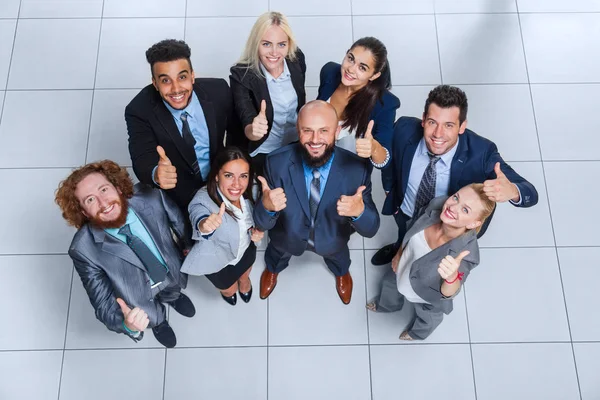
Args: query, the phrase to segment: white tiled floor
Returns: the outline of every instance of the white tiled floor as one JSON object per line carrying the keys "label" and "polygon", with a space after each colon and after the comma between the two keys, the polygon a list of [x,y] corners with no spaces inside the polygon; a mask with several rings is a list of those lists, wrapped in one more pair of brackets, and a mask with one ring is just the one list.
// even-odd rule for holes
{"label": "white tiled floor", "polygon": [[[600,0],[337,0],[333,1],[259,0],[0,0],[0,186],[4,195],[0,201],[0,289],[6,300],[0,306],[0,400],[92,399],[245,399],[256,400],[327,399],[386,400],[391,398],[479,400],[512,399],[599,400],[600,328],[595,298],[600,250],[597,178],[600,174],[596,102],[600,78]],[[198,76],[228,77],[230,65],[237,60],[255,17],[270,8],[287,13],[307,61],[307,99],[315,98],[321,65],[330,60],[340,61],[353,40],[369,34],[381,38],[389,49],[395,93],[403,103],[397,115],[421,115],[427,91],[440,82],[460,85],[470,98],[470,128],[495,141],[506,160],[537,187],[541,199],[536,207],[524,210],[501,204],[486,236],[481,241],[483,261],[455,302],[454,311],[426,342],[405,344],[396,339],[413,311],[392,315],[367,314],[363,303],[377,292],[378,281],[386,267],[373,267],[369,262],[376,249],[394,239],[395,226],[390,217],[383,217],[381,230],[373,239],[351,238],[351,258],[355,288],[352,304],[343,307],[335,293],[333,277],[318,257],[310,254],[293,260],[269,300],[227,306],[205,278],[192,277],[187,291],[199,311],[193,320],[170,314],[180,345],[166,352],[149,333],[140,344],[109,332],[98,322],[66,252],[74,231],[65,225],[53,200],[54,190],[73,166],[108,157],[130,168],[123,112],[125,104],[151,79],[143,51],[166,36],[186,39],[192,47],[194,67]],[[262,250],[251,276],[256,288],[264,266]],[[375,201],[380,205],[384,199],[377,171],[373,176]]]}

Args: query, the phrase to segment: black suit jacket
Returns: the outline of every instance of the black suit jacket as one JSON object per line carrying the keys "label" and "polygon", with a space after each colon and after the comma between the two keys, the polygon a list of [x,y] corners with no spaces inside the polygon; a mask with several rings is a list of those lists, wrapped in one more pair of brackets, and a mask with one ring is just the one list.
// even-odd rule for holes
{"label": "black suit jacket", "polygon": [[[177,170],[177,186],[166,191],[187,216],[187,207],[197,190],[205,184],[200,174],[195,174],[192,165],[197,158],[194,149],[185,143],[176,125],[172,115],[165,105],[159,93],[152,85],[148,85],[129,103],[125,110],[125,117],[129,138],[129,150],[134,171],[140,181],[154,186],[152,171],[158,165],[159,157],[155,147],[159,145],[163,147],[167,156]],[[233,111],[233,103],[229,86],[224,79],[200,78],[195,80],[194,90],[203,109],[209,132],[210,154],[211,162],[222,148],[226,130],[229,143],[229,137],[239,135],[239,121]]]}
{"label": "black suit jacket", "polygon": [[[253,120],[259,113],[262,99],[266,101],[266,114],[268,122],[268,132],[260,141],[249,141],[245,136],[242,129],[242,138],[239,138],[239,142],[246,142],[250,153],[260,146],[267,138],[272,127],[274,115],[273,107],[265,77],[257,74],[252,70],[248,69],[246,65],[240,64],[236,64],[230,70],[230,83],[234,101],[236,112],[241,122],[243,128],[248,125],[252,124]],[[306,103],[306,95],[304,86],[305,80],[306,67],[304,54],[299,48],[296,54],[296,60],[292,62],[286,59],[293,86],[296,92],[298,100],[297,112]]]}

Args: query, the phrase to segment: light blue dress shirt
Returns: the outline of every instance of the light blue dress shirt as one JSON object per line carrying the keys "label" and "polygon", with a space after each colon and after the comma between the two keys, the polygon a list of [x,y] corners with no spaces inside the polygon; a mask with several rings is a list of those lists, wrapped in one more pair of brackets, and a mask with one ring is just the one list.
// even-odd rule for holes
{"label": "light blue dress shirt", "polygon": [[289,69],[287,65],[287,61],[284,60],[284,71],[278,78],[274,78],[261,63],[260,68],[265,76],[270,97],[274,112],[272,127],[267,138],[251,155],[252,157],[262,153],[267,154],[294,141],[298,140],[298,135],[296,127],[298,99],[297,94],[293,86]]}
{"label": "light blue dress shirt", "polygon": [[[147,230],[141,222],[131,207],[129,207],[126,222],[130,227],[132,234],[141,239],[144,243],[151,251],[156,258],[164,265],[167,270],[169,270],[157,247]],[[113,228],[107,229],[104,231],[116,238],[126,244],[127,244],[126,236],[118,233],[120,228],[112,229]]]}
{"label": "light blue dress shirt", "polygon": [[[188,115],[188,121],[192,135],[196,141],[194,148],[203,180],[207,179],[210,169],[210,149],[209,132],[204,113],[196,93],[192,91],[192,97],[190,102],[186,108],[182,110],[178,110],[171,107],[168,103],[163,101],[173,117],[180,134],[182,135],[183,123],[181,119],[181,114],[185,111]],[[154,170],[153,175],[154,178]]]}
{"label": "light blue dress shirt", "polygon": [[[426,144],[423,137],[419,143],[412,162],[409,174],[409,179],[405,193],[404,201],[401,206],[402,212],[411,217],[413,216],[417,193],[424,173],[430,161]],[[450,173],[452,160],[457,150],[460,137],[454,147],[444,154],[436,164],[436,188],[435,197],[448,195],[450,177]]]}
{"label": "light blue dress shirt", "polygon": [[313,179],[313,170],[316,169],[320,172],[320,197],[322,198],[327,181],[328,177],[335,154],[332,154],[331,158],[325,164],[318,168],[314,168],[307,165],[304,161],[302,162],[303,166],[304,174],[309,201],[310,199],[311,184]]}

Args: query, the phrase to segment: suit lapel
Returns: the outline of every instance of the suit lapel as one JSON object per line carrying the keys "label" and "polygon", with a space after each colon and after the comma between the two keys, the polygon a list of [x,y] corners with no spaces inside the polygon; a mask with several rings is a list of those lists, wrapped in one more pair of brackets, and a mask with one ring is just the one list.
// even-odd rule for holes
{"label": "suit lapel", "polygon": [[[328,201],[333,198],[334,203],[337,204],[337,200],[341,192],[338,188],[343,180],[343,173],[341,165],[342,161],[343,154],[338,151],[333,160],[329,173],[323,195],[321,199],[320,204],[328,204],[324,201]],[[323,208],[319,207],[318,212]],[[352,195],[353,193],[349,194]]]}
{"label": "suit lapel", "polygon": [[168,228],[163,224],[159,223],[153,212],[152,208],[147,206],[142,202],[130,201],[130,205],[136,213],[140,221],[150,236],[157,248],[163,259],[167,265],[169,264],[166,255],[162,250],[164,247],[163,238],[170,237],[170,232],[167,232]]}
{"label": "suit lapel", "polygon": [[457,150],[453,158],[451,165],[450,179],[449,186],[449,195],[459,190],[458,183],[467,160],[468,147],[465,135],[461,135],[458,146]]}
{"label": "suit lapel", "polygon": [[206,93],[196,84],[194,84],[194,90],[198,98],[203,111],[206,123],[208,128],[209,138],[209,143],[210,159],[211,163],[216,156],[218,149],[218,135],[216,123],[216,117],[214,107],[212,102],[208,100]]}
{"label": "suit lapel", "polygon": [[310,213],[308,201],[308,193],[306,188],[306,184],[302,162],[299,155],[298,156],[298,149],[294,154],[289,170],[290,178],[293,185],[300,204],[306,216],[310,218]]}
{"label": "suit lapel", "polygon": [[420,139],[418,140],[412,140],[405,148],[404,153],[402,157],[402,172],[401,170],[402,178],[402,193],[406,193],[406,189],[408,184],[410,171],[416,150]]}
{"label": "suit lapel", "polygon": [[[107,233],[103,230],[95,227],[90,227],[96,243],[101,245],[102,250],[125,261],[146,272],[145,268],[135,253],[124,243],[118,239]],[[110,268],[110,263],[103,267]]]}
{"label": "suit lapel", "polygon": [[186,163],[188,164],[190,171],[194,171],[192,167],[196,158],[195,151],[186,144],[176,125],[172,115],[163,103],[161,98],[155,105],[154,111],[159,121],[181,154]]}

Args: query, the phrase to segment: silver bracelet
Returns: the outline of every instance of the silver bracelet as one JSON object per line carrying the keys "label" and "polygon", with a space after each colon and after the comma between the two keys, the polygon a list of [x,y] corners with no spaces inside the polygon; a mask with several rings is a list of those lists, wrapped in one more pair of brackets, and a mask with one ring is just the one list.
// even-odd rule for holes
{"label": "silver bracelet", "polygon": [[386,152],[386,157],[382,163],[375,163],[371,157],[369,158],[371,162],[372,165],[376,168],[380,169],[386,166],[390,159],[390,154],[387,148],[383,147]]}

